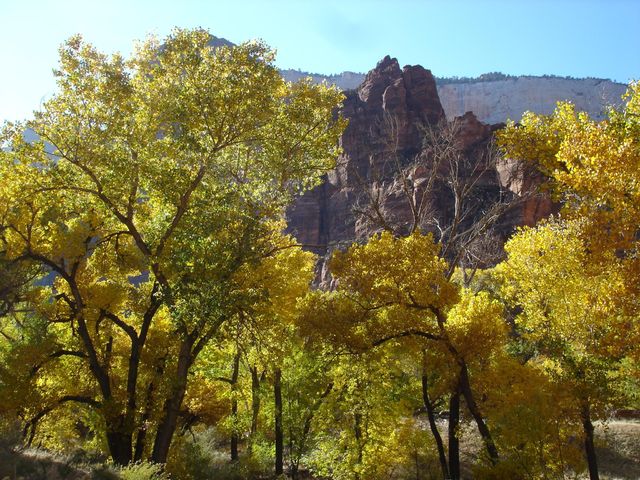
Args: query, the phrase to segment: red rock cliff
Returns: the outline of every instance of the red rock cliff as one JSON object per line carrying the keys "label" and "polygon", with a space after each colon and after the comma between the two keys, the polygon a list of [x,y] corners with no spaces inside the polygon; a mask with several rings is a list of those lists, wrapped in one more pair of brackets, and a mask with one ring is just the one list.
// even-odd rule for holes
{"label": "red rock cliff", "polygon": [[[289,232],[293,233],[302,244],[319,253],[323,253],[332,246],[371,235],[367,228],[357,223],[352,210],[362,185],[371,182],[373,176],[384,175],[391,158],[413,158],[423,150],[424,126],[435,126],[445,121],[445,114],[439,99],[434,78],[430,71],[418,66],[406,66],[400,70],[397,60],[387,56],[367,75],[363,83],[355,90],[347,91],[342,113],[350,122],[340,140],[343,151],[338,160],[338,166],[326,175],[322,184],[298,199],[288,213]],[[459,140],[465,150],[472,150],[480,145],[486,145],[496,128],[479,122],[473,114],[469,112],[457,120],[460,125],[458,130]],[[536,200],[534,204],[525,205],[516,212],[511,212],[503,222],[501,229],[505,235],[516,224],[532,223],[551,212],[551,203]],[[484,174],[483,182],[489,190],[500,189],[500,171]],[[444,196],[436,202],[436,207],[444,211],[449,207]],[[403,204],[399,202],[394,208],[397,218],[403,218]],[[429,172],[416,172],[426,176]]]}

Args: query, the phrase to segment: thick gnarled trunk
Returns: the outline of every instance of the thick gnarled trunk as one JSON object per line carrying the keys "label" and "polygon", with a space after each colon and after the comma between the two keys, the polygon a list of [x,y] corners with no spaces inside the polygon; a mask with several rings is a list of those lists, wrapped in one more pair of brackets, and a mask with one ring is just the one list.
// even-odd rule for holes
{"label": "thick gnarled trunk", "polygon": [[182,341],[178,360],[175,381],[171,394],[165,401],[163,415],[158,427],[154,442],[151,460],[155,463],[166,463],[171,442],[176,429],[181,406],[186,392],[189,368],[192,362],[192,355],[191,350],[193,343],[193,339],[187,338]]}

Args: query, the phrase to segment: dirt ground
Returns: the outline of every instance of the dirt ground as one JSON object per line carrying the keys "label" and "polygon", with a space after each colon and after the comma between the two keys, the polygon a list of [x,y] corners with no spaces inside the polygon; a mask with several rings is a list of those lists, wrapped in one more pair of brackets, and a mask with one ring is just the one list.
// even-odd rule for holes
{"label": "dirt ground", "polygon": [[616,420],[604,425],[598,425],[596,429],[597,440],[597,452],[602,480],[636,480],[640,479],[640,421],[630,421]]}

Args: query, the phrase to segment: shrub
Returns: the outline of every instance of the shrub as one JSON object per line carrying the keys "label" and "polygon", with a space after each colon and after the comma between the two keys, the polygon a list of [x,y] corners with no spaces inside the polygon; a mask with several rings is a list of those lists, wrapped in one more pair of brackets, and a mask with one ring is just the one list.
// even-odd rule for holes
{"label": "shrub", "polygon": [[169,474],[163,471],[162,465],[144,462],[140,462],[138,463],[134,463],[119,469],[119,475],[122,480],[170,480],[171,478]]}

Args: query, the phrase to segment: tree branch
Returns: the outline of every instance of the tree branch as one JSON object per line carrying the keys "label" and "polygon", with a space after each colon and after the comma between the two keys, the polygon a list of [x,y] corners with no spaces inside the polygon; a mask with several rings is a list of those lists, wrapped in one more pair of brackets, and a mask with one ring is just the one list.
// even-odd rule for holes
{"label": "tree branch", "polygon": [[432,340],[442,340],[440,336],[419,330],[411,329],[400,333],[387,336],[379,339],[372,343],[372,347],[376,347],[385,343],[392,340],[404,337],[415,336],[426,338]]}
{"label": "tree branch", "polygon": [[81,351],[65,350],[64,349],[52,353],[47,356],[47,359],[32,367],[30,374],[31,377],[35,376],[35,375],[45,364],[54,359],[59,358],[63,356],[74,356],[80,358],[87,358],[87,354]]}
{"label": "tree branch", "polygon": [[65,395],[59,399],[53,404],[44,408],[30,419],[25,425],[23,429],[23,437],[26,437],[30,429],[29,438],[27,442],[27,446],[31,446],[34,437],[36,432],[37,423],[44,417],[63,404],[70,402],[75,402],[85,404],[95,408],[101,408],[101,403],[92,398],[78,395]]}

